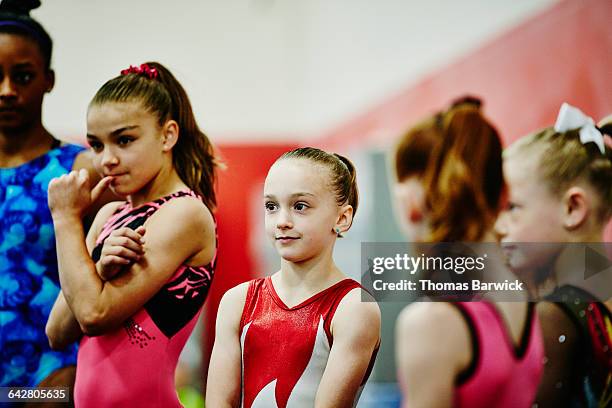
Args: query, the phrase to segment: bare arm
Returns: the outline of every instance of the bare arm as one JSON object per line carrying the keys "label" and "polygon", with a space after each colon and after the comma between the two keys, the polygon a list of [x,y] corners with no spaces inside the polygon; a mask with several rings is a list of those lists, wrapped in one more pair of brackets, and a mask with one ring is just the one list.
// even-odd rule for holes
{"label": "bare arm", "polygon": [[79,220],[82,213],[91,203],[105,181],[109,182],[110,178],[103,179],[90,193],[87,188],[87,176],[83,171],[79,173],[72,172],[68,175],[51,181],[49,189],[49,204],[53,218],[56,235],[60,281],[64,297],[84,333],[90,335],[98,335],[116,327],[139,309],[158,291],[181,264],[205,251],[212,257],[214,245],[214,230],[212,217],[201,201],[190,198],[180,198],[167,203],[146,221],[148,239],[142,258],[124,273],[110,281],[103,281],[96,272],[96,268],[86,248],[83,228]]}
{"label": "bare arm", "polygon": [[54,304],[47,322],[45,329],[46,334],[48,338],[50,347],[55,350],[61,350],[79,339],[83,334],[79,325],[67,304],[61,290]]}
{"label": "bare arm", "polygon": [[210,361],[207,381],[206,398],[206,406],[225,408],[239,406],[241,397],[241,349],[239,329],[239,325],[245,302],[248,287],[248,283],[243,283],[226,292],[220,303],[217,315],[215,340]]}
{"label": "bare arm", "polygon": [[[68,305],[61,290],[52,309],[46,325],[45,331],[52,349],[61,350],[80,338],[83,333],[78,323]],[[103,223],[116,209],[120,203],[112,203],[107,205],[99,211],[88,234],[86,245],[89,254],[95,246],[95,240],[98,235]]]}
{"label": "bare arm", "polygon": [[[354,289],[345,296],[340,303],[333,318],[331,328],[333,336],[333,343],[325,370],[317,391],[315,402],[315,407],[319,408],[328,407],[352,407],[359,388],[364,380],[375,350],[379,343],[380,337],[380,311],[378,305],[374,302],[361,302],[361,289]],[[358,320],[354,316],[359,316]]]}
{"label": "bare arm", "polygon": [[[404,397],[402,406],[413,408],[450,408],[453,404],[454,385],[457,375],[469,365],[472,357],[469,329],[461,315],[452,305],[441,303],[414,303],[403,310],[398,319],[396,327],[396,357],[398,369],[398,375]],[[448,333],[457,333],[449,337]]]}

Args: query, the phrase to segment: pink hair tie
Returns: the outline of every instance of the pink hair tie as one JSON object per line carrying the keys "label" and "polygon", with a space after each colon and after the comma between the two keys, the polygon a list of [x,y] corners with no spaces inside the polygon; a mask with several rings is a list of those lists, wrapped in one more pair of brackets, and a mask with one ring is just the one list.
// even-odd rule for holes
{"label": "pink hair tie", "polygon": [[134,74],[141,75],[145,76],[150,79],[155,79],[158,77],[158,73],[157,69],[149,67],[150,66],[146,64],[142,64],[139,66],[134,66],[130,65],[129,68],[121,70],[121,75],[127,75],[132,73]]}

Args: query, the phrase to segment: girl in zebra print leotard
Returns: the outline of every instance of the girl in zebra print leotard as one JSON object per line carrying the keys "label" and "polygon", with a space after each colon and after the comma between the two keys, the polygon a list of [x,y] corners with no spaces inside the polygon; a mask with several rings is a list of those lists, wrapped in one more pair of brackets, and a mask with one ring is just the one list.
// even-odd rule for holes
{"label": "girl in zebra print leotard", "polygon": [[[158,63],[149,63],[123,70],[121,75],[105,83],[90,103],[87,119],[88,141],[93,152],[95,168],[104,178],[91,189],[85,172],[73,172],[52,181],[49,187],[49,202],[57,238],[59,272],[62,291],[53,308],[47,327],[50,343],[59,348],[82,335],[78,356],[75,401],[78,406],[180,406],[174,387],[174,372],[179,355],[197,320],[212,280],[216,257],[216,229],[212,212],[215,205],[214,183],[216,162],[211,144],[196,124],[188,98],[183,88],[167,69]],[[106,187],[126,200],[106,205],[98,214],[87,237],[78,221],[87,207]]]}

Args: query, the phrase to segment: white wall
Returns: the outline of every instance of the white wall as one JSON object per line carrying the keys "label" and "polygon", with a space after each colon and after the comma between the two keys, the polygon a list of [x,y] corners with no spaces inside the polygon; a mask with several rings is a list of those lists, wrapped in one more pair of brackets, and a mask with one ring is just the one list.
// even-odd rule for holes
{"label": "white wall", "polygon": [[167,65],[181,81],[190,95],[199,122],[215,141],[248,141],[311,137],[409,85],[429,70],[443,65],[557,0],[466,0],[459,2],[448,0],[282,0],[178,0],[174,2],[155,0],[48,0],[32,15],[43,23],[55,41],[53,64],[57,75],[56,87],[45,103],[45,123],[57,136],[74,138],[84,134],[86,105],[99,86],[127,66],[149,60],[157,60]]}

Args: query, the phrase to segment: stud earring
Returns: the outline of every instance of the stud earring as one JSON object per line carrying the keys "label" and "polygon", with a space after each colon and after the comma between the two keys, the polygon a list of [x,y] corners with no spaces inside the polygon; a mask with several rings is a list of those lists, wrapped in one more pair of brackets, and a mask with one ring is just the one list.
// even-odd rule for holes
{"label": "stud earring", "polygon": [[339,228],[336,227],[335,230],[335,232],[338,238],[342,238],[343,237],[342,233],[341,233]]}

